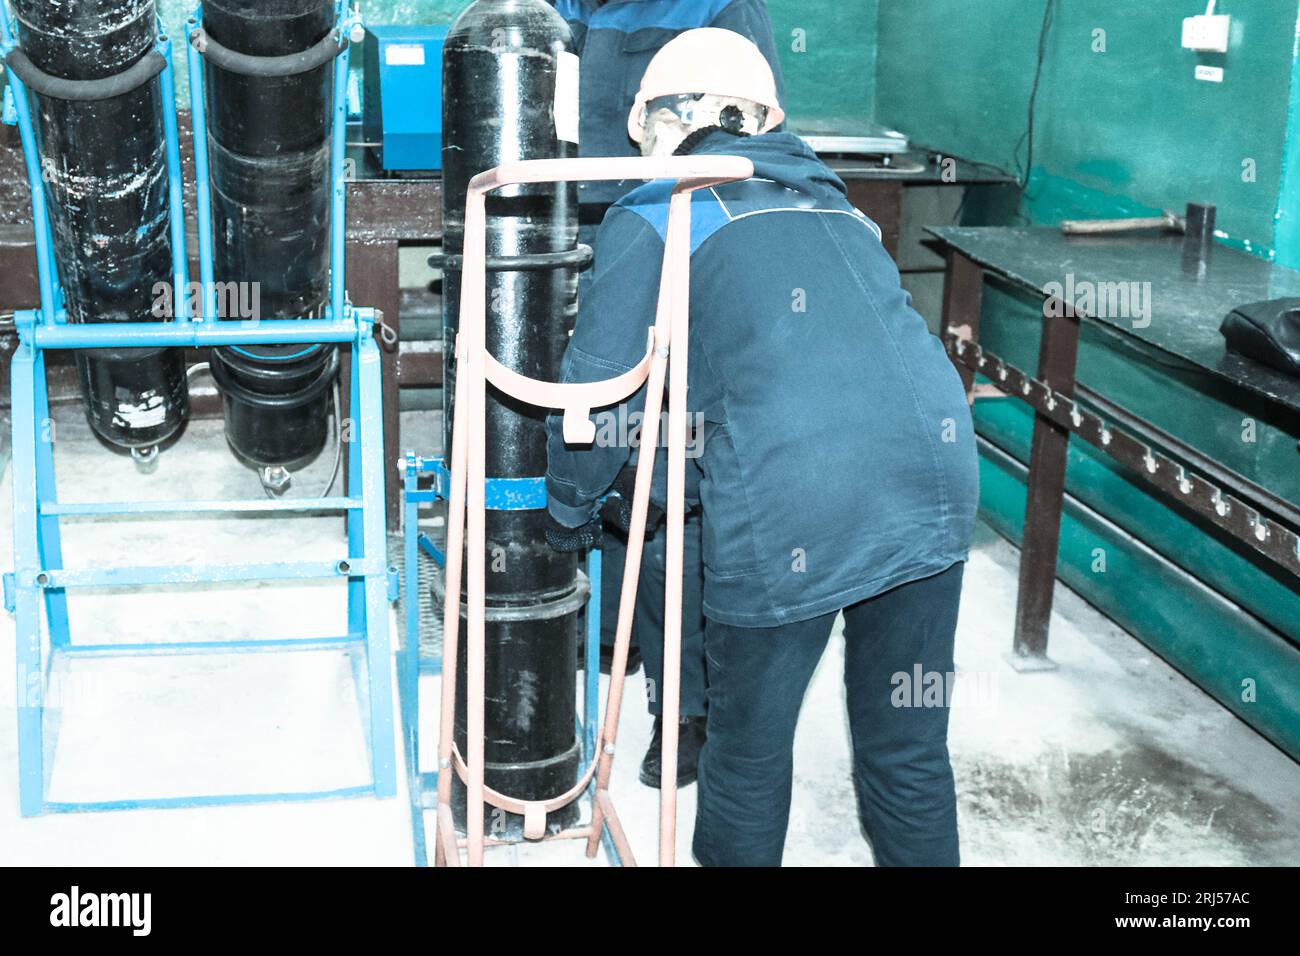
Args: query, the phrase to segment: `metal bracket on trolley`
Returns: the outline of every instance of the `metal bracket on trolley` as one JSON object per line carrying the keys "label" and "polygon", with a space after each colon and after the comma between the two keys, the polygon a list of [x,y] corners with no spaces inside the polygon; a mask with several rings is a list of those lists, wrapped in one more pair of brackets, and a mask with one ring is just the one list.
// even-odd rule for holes
{"label": "metal bracket on trolley", "polygon": [[[505,256],[490,256],[486,258],[486,272],[517,271],[542,271],[556,269],[571,269],[584,272],[592,263],[594,256],[592,248],[579,242],[574,249],[556,252],[536,253]],[[430,266],[437,269],[460,270],[464,256],[439,252],[430,255],[427,260]]]}

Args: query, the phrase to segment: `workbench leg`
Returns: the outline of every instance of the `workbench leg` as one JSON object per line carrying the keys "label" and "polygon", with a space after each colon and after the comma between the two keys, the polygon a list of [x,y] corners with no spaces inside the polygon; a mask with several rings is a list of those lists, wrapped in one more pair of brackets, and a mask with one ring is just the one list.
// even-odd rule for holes
{"label": "workbench leg", "polygon": [[[1070,432],[1036,412],[1027,485],[1027,494],[1013,650],[1010,661],[1017,670],[1053,669],[1055,665],[1046,656],[1058,554]],[[1080,323],[1071,308],[1063,307],[1064,315],[1044,316],[1037,378],[1069,398],[1074,394]]]}
{"label": "workbench leg", "polygon": [[872,220],[880,230],[882,244],[892,259],[897,262],[902,230],[904,183],[897,177],[871,180],[853,179],[846,182],[849,201]]}
{"label": "workbench leg", "polygon": [[[356,306],[372,308],[381,313],[383,322],[400,334],[400,305],[399,246],[396,241],[363,242],[353,240],[347,248],[347,269],[349,293]],[[400,402],[397,363],[398,347],[388,350],[381,345],[380,350],[383,388],[383,425],[386,447],[395,455],[403,446],[400,440]],[[400,478],[396,461],[386,461],[384,471],[386,494],[386,529],[394,533],[400,528],[401,512]],[[346,358],[341,374],[347,375]],[[345,411],[344,418],[348,418],[351,412]]]}
{"label": "workbench leg", "polygon": [[[950,249],[947,255],[944,296],[940,328],[940,340],[948,347],[949,338],[954,336],[972,342],[978,342],[982,307],[982,297],[984,270],[978,264],[958,251]],[[975,374],[973,370],[953,360],[970,400],[973,393]]]}

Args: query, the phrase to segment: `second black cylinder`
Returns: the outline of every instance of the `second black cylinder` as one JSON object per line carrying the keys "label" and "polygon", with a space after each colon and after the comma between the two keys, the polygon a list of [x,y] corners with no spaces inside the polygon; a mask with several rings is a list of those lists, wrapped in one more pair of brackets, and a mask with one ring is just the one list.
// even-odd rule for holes
{"label": "second black cylinder", "polygon": [[[218,312],[227,319],[289,319],[322,317],[329,293],[333,62],[287,77],[234,72],[208,62],[205,66],[208,147],[213,203],[214,272],[220,288]],[[331,345],[215,348],[212,352],[212,372],[224,399],[227,439],[238,459],[255,468],[298,469],[318,455],[327,442],[331,390],[338,371],[337,347]],[[336,26],[334,0],[204,0],[203,29],[213,41],[237,53],[260,58],[301,53],[317,44]],[[219,304],[237,301],[246,307],[236,316]]]}

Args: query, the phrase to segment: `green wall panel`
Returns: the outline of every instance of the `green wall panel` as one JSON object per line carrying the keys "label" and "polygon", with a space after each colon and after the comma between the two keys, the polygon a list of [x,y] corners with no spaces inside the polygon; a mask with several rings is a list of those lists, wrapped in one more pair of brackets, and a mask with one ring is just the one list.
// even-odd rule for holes
{"label": "green wall panel", "polygon": [[1014,148],[1022,132],[1032,83],[1032,59],[1043,7],[1042,0],[881,0],[878,21],[876,116],[881,122],[896,126],[921,142],[979,160],[1011,168]]}
{"label": "green wall panel", "polygon": [[[1293,61],[1290,83],[1290,98],[1286,149],[1282,159],[1283,170],[1278,208],[1275,242],[1278,263],[1293,269],[1300,269],[1300,57]],[[1300,25],[1296,33],[1300,37]]]}
{"label": "green wall panel", "polygon": [[[1221,0],[1218,10],[1234,18],[1229,54],[1203,57],[1180,48],[1181,19],[1204,9],[1204,3],[1173,0],[1118,4],[1108,0],[1058,0],[1039,95],[1029,210],[1040,221],[1100,213],[1098,195],[1116,198],[1116,207],[1181,209],[1188,200],[1208,201],[1219,206],[1219,227],[1235,239],[1267,248],[1272,246],[1282,171],[1298,5],[1296,0]],[[1025,152],[1016,150],[1024,132],[1044,0],[880,0],[876,98],[877,117],[932,145],[1011,168]],[[1226,67],[1223,84],[1196,81],[1192,74],[1197,62]],[[1253,162],[1253,182],[1243,177],[1247,160]]]}
{"label": "green wall panel", "polygon": [[876,31],[879,6],[891,0],[767,0],[787,87],[787,110],[794,128],[849,131],[873,117],[877,63]]}

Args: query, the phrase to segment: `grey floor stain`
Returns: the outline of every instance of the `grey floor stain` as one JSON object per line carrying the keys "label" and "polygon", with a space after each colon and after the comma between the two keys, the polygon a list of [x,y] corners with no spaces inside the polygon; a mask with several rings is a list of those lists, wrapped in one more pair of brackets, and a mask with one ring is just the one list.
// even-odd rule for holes
{"label": "grey floor stain", "polygon": [[1087,755],[1057,749],[1028,762],[1008,763],[988,754],[958,758],[956,769],[960,813],[977,842],[989,828],[1036,831],[1053,853],[1063,852],[1074,862],[1089,865],[1134,865],[1158,856],[1172,863],[1186,851],[1189,862],[1211,853],[1226,863],[1279,864],[1294,860],[1298,841],[1275,810],[1226,778],[1218,776],[1153,746],[1141,744]]}
{"label": "grey floor stain", "polygon": [[853,831],[846,831],[846,820],[857,822],[857,795],[851,780],[847,774],[843,776],[818,777],[815,789],[817,805],[822,811],[810,817],[800,837],[810,841],[820,853],[830,858],[847,851],[846,845],[857,838],[862,839],[862,851],[870,853],[860,822],[855,826]]}

